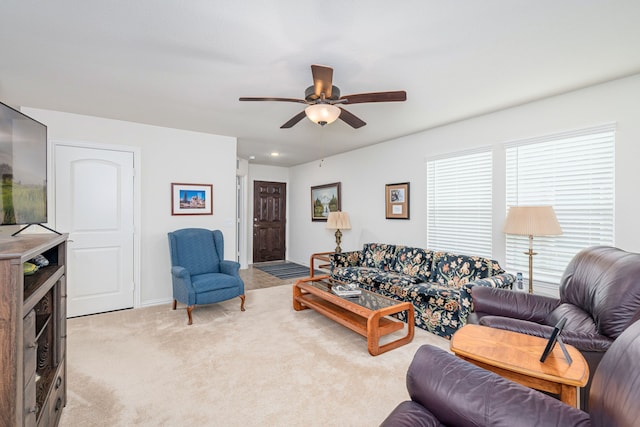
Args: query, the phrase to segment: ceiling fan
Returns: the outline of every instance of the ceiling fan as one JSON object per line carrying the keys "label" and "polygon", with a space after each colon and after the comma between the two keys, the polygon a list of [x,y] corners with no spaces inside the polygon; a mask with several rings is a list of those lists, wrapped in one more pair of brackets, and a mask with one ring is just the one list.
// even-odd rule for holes
{"label": "ceiling fan", "polygon": [[336,104],[348,105],[362,103],[406,101],[406,91],[395,91],[364,93],[340,96],[340,89],[332,84],[333,68],[320,65],[310,65],[314,84],[306,89],[304,99],[268,97],[240,97],[239,101],[277,101],[303,103],[309,105],[303,110],[281,126],[281,128],[291,128],[306,116],[312,121],[322,126],[333,122],[339,118],[352,127],[356,129],[367,124],[363,120]]}

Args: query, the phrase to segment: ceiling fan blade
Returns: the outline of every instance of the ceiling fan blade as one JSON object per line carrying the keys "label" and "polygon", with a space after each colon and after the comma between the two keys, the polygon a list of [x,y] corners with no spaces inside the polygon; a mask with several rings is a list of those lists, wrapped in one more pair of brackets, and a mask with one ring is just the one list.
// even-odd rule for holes
{"label": "ceiling fan blade", "polygon": [[365,122],[353,114],[346,110],[340,107],[338,107],[341,111],[339,118],[349,125],[355,129],[357,129],[367,124]]}
{"label": "ceiling fan blade", "polygon": [[306,104],[307,102],[306,101],[302,99],[290,98],[268,97],[241,97],[240,96],[239,101],[276,101],[293,102]]}
{"label": "ceiling fan blade", "polygon": [[284,124],[280,127],[282,129],[291,128],[305,117],[306,117],[306,114],[304,110],[303,111],[299,113]]}
{"label": "ceiling fan blade", "polygon": [[406,91],[388,91],[386,92],[379,92],[367,93],[353,94],[340,97],[340,99],[346,99],[348,104],[364,103],[379,102],[387,102],[406,101]]}
{"label": "ceiling fan blade", "polygon": [[332,92],[332,86],[333,68],[325,66],[319,65],[311,65],[312,73],[314,84],[315,94],[317,98],[320,98],[322,93],[325,93],[325,98],[331,98]]}

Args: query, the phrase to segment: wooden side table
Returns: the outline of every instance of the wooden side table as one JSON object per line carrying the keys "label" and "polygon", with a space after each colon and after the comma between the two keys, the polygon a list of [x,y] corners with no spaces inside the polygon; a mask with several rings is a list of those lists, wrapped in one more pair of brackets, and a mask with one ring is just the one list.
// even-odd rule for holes
{"label": "wooden side table", "polygon": [[589,377],[589,370],[585,359],[574,346],[565,345],[573,361],[571,365],[567,363],[561,350],[557,344],[544,363],[539,360],[547,343],[547,339],[514,332],[477,325],[465,325],[454,334],[450,343],[450,350],[458,356],[478,366],[496,373],[507,379],[517,382],[528,387],[559,395],[561,401],[571,406],[578,407],[578,388],[586,385]]}

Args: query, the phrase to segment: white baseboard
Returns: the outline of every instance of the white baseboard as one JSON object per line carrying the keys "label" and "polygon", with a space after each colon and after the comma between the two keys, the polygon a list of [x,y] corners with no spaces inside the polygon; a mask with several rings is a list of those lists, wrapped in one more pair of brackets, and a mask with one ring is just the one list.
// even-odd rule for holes
{"label": "white baseboard", "polygon": [[172,303],[174,299],[170,298],[161,298],[163,299],[158,299],[152,300],[142,301],[139,308],[154,306]]}

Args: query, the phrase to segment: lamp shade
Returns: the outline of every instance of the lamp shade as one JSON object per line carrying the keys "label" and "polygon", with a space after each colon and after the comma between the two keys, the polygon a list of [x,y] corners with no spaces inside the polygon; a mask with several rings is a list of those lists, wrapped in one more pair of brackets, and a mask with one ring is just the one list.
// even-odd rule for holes
{"label": "lamp shade", "polygon": [[318,103],[306,107],[305,112],[307,117],[313,122],[321,125],[322,126],[332,123],[340,117],[341,109],[331,104],[322,103]]}
{"label": "lamp shade", "polygon": [[503,228],[503,232],[507,234],[534,236],[550,236],[562,234],[562,230],[556,216],[552,206],[514,206],[509,209]]}
{"label": "lamp shade", "polygon": [[330,212],[327,219],[326,228],[334,230],[347,230],[351,229],[351,226],[348,212],[342,212],[338,211],[336,212]]}

